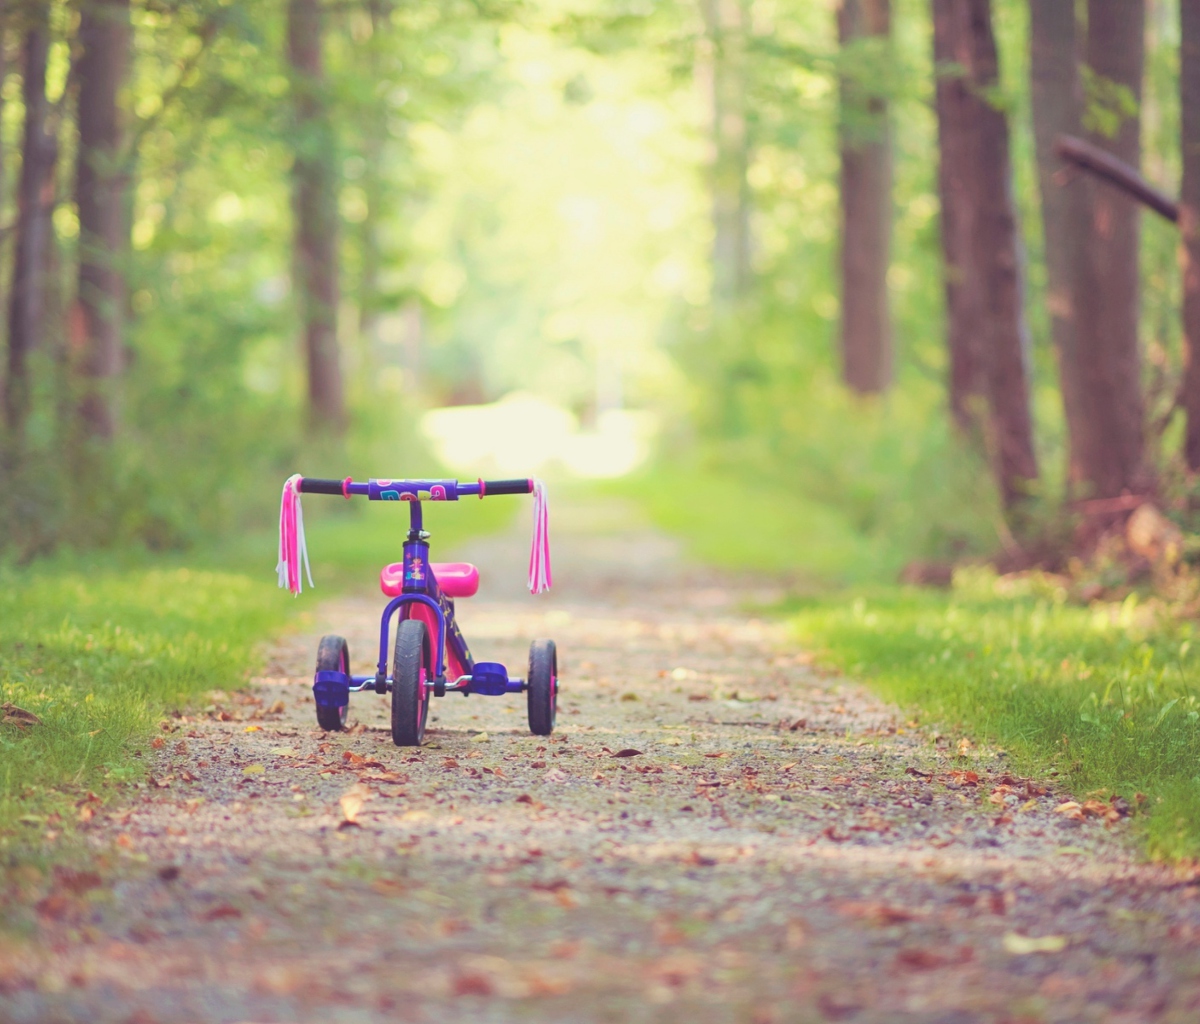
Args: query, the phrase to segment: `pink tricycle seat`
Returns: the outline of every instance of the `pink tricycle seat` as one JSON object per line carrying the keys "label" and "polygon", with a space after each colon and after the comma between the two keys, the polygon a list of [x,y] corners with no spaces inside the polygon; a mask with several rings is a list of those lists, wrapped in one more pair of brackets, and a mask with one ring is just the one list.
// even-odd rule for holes
{"label": "pink tricycle seat", "polygon": [[[470,597],[477,593],[479,585],[479,573],[477,567],[469,563],[429,563],[428,567],[432,572],[442,591],[451,598]],[[398,562],[385,566],[380,572],[380,583],[382,592],[389,597],[396,597],[402,593],[404,580],[404,563]]]}

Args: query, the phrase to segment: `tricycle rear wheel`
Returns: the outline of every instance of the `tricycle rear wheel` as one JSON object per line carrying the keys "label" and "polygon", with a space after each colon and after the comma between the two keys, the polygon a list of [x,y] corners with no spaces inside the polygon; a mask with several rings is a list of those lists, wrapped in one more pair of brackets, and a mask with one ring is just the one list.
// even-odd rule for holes
{"label": "tricycle rear wheel", "polygon": [[392,680],[392,735],[396,746],[419,746],[423,740],[428,710],[429,691],[426,668],[429,661],[428,635],[424,622],[412,619],[400,622],[395,640]]}
{"label": "tricycle rear wheel", "polygon": [[535,640],[530,646],[529,665],[526,683],[527,687],[528,712],[530,731],[536,735],[549,736],[554,729],[557,707],[557,660],[555,643],[551,640]]}
{"label": "tricycle rear wheel", "polygon": [[[349,674],[349,658],[347,641],[343,637],[335,635],[328,635],[323,637],[319,643],[316,668],[317,672],[326,671],[334,671]],[[348,703],[339,707],[324,707],[318,704],[316,709],[318,723],[321,728],[328,731],[338,731],[344,728],[348,712]]]}

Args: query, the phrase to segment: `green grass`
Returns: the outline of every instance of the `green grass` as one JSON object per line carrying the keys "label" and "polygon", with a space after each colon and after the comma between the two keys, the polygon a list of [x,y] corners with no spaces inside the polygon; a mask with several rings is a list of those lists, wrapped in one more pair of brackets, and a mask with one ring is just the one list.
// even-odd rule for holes
{"label": "green grass", "polygon": [[[399,558],[408,512],[391,506],[321,508],[317,501],[307,501],[307,537],[317,589],[296,600],[276,587],[274,533],[249,534],[186,556],[157,557],[131,549],[79,557],[64,553],[21,570],[0,567],[0,699],[39,716],[40,726],[0,725],[0,850],[36,849],[47,833],[69,833],[77,814],[76,804],[91,790],[106,800],[121,786],[144,775],[145,751],[164,712],[193,704],[209,690],[241,687],[258,662],[261,642],[319,599],[349,588],[374,590],[380,565]],[[428,509],[426,519],[439,555],[448,556],[469,537],[502,529],[518,514],[520,501],[497,500]]]}
{"label": "green grass", "polygon": [[1038,774],[1055,773],[1075,793],[1118,793],[1148,814],[1140,815],[1151,855],[1170,860],[1200,856],[1200,696],[1193,624],[1160,620],[1130,598],[1123,605],[1071,606],[1049,587],[1026,586],[1023,593],[999,595],[991,578],[981,573],[949,594],[895,588],[868,596],[829,598],[803,603],[794,619],[799,638],[847,673],[872,685],[881,695],[949,729],[1006,748],[1019,770]]}
{"label": "green grass", "polygon": [[207,690],[241,686],[254,663],[256,642],[283,622],[284,610],[269,585],[235,573],[199,572],[183,568],[85,572],[31,570],[0,575],[0,698],[40,717],[42,725],[0,725],[0,845],[38,838],[46,831],[61,831],[75,816],[74,803],[91,789],[103,796],[115,784],[141,776],[137,758],[165,709],[186,704]]}
{"label": "green grass", "polygon": [[828,505],[809,500],[792,489],[760,482],[750,487],[728,472],[658,465],[653,472],[597,486],[602,493],[618,494],[638,502],[656,526],[683,539],[689,556],[704,563],[736,571],[760,570],[818,583],[865,583],[895,579],[904,562],[903,554],[854,529],[842,513]]}

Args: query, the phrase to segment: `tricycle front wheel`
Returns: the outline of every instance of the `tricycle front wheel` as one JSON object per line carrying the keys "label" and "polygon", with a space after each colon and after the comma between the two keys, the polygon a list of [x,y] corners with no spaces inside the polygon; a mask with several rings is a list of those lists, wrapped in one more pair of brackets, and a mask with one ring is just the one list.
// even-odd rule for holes
{"label": "tricycle front wheel", "polygon": [[419,746],[423,740],[428,710],[429,691],[426,671],[429,649],[427,630],[423,621],[412,619],[401,621],[397,632],[394,650],[391,717],[393,742],[398,746]]}
{"label": "tricycle front wheel", "polygon": [[[349,659],[347,642],[342,636],[328,635],[323,637],[319,643],[316,668],[318,672],[331,671],[349,674]],[[337,707],[329,707],[318,704],[316,710],[319,727],[327,731],[338,731],[344,728],[348,712],[348,703]]]}
{"label": "tricycle front wheel", "polygon": [[531,732],[536,735],[550,735],[554,729],[557,707],[557,660],[555,643],[551,640],[536,640],[531,644],[527,678],[528,718]]}

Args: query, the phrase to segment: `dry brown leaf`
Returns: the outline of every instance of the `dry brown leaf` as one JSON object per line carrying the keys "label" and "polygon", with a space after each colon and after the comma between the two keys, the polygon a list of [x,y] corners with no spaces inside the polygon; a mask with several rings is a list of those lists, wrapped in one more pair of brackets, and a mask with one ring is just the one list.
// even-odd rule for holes
{"label": "dry brown leaf", "polygon": [[349,788],[339,799],[339,804],[343,813],[344,821],[351,824],[356,824],[358,815],[363,805],[372,795],[371,789],[360,782]]}
{"label": "dry brown leaf", "polygon": [[925,916],[922,912],[880,902],[871,902],[851,901],[838,906],[839,913],[845,916],[869,921],[878,925],[891,925],[913,921]]}
{"label": "dry brown leaf", "polygon": [[782,766],[778,770],[781,772],[788,772],[799,764],[799,762],[791,762]]}
{"label": "dry brown leaf", "polygon": [[641,756],[643,752],[634,748],[625,748],[611,755],[617,758],[625,758],[637,756]]}
{"label": "dry brown leaf", "polygon": [[12,703],[6,701],[0,707],[3,712],[2,724],[10,724],[22,729],[29,726],[42,724],[41,719],[33,713],[18,707]]}
{"label": "dry brown leaf", "polygon": [[411,781],[410,776],[390,771],[381,771],[372,769],[361,773],[358,777],[361,782],[407,783]]}

